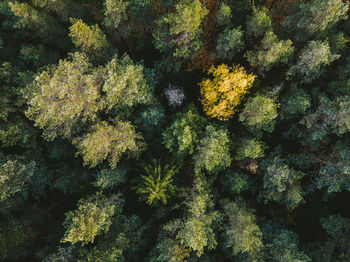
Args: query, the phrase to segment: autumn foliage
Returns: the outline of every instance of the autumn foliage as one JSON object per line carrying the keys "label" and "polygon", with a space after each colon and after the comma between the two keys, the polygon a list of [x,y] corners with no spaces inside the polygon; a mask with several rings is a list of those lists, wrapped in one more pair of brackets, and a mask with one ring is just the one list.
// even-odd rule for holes
{"label": "autumn foliage", "polygon": [[213,75],[214,79],[206,79],[200,83],[201,91],[201,101],[205,111],[208,116],[224,121],[229,119],[233,116],[244,96],[252,86],[256,76],[253,74],[248,74],[243,67],[238,66],[234,67],[230,67],[224,64],[222,64],[216,68],[213,66],[209,69],[208,73]]}

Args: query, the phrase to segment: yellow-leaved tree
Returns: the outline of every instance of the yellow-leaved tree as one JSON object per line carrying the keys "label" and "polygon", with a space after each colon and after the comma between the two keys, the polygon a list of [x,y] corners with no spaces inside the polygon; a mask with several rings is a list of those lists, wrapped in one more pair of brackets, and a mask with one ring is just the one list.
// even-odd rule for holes
{"label": "yellow-leaved tree", "polygon": [[222,120],[227,120],[231,118],[235,112],[237,107],[240,103],[244,96],[252,86],[256,76],[253,74],[248,74],[243,67],[239,66],[231,67],[223,64],[215,68],[213,65],[208,71],[208,73],[213,75],[214,79],[206,79],[200,83],[201,91],[201,101],[205,111],[208,116]]}

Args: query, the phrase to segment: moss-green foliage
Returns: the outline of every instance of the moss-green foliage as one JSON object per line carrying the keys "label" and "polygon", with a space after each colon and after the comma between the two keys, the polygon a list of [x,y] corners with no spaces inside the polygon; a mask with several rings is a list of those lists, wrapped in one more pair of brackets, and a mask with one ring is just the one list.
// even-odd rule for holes
{"label": "moss-green foliage", "polygon": [[[0,5],[0,260],[10,262],[35,261],[101,261],[192,262],[196,261],[285,262],[299,261],[350,262],[348,201],[350,192],[350,56],[348,43],[350,38],[349,0],[104,0],[1,0]],[[235,71],[227,79],[204,76],[211,68],[218,72]],[[237,101],[237,92],[231,92],[238,85],[249,87]]]}
{"label": "moss-green foliage", "polygon": [[278,40],[278,37],[271,30],[265,33],[264,37],[261,41],[260,46],[257,46],[255,51],[247,51],[246,55],[249,62],[253,67],[259,67],[262,71],[266,71],[270,69],[274,65],[288,62],[289,57],[293,54],[294,48],[291,40]]}
{"label": "moss-green foliage", "polygon": [[333,26],[338,22],[342,20],[347,19],[347,12],[349,8],[349,3],[346,1],[344,2],[340,0],[316,0],[316,1],[301,3],[300,4],[296,12],[288,16],[283,25],[290,31],[296,31],[300,39],[305,39],[307,35],[311,35],[318,32],[321,32],[326,29]]}
{"label": "moss-green foliage", "polygon": [[109,163],[112,168],[119,162],[121,157],[125,152],[133,156],[137,156],[142,149],[144,145],[142,141],[142,136],[136,132],[134,127],[128,122],[118,121],[115,125],[111,125],[103,121],[93,126],[91,132],[82,137],[76,139],[72,142],[78,147],[78,154],[82,155],[85,164],[94,167],[108,158]]}
{"label": "moss-green foliage", "polygon": [[245,125],[254,133],[260,134],[263,130],[270,133],[275,129],[276,120],[275,120],[278,115],[277,111],[279,104],[272,98],[266,96],[259,95],[249,98],[243,110],[239,116],[239,120]]}
{"label": "moss-green foliage", "polygon": [[248,19],[246,24],[248,33],[256,37],[260,37],[264,35],[267,31],[271,30],[272,26],[271,19],[266,8],[262,7],[263,8],[253,8],[253,10],[252,14]]}
{"label": "moss-green foliage", "polygon": [[197,153],[193,156],[195,163],[196,168],[204,168],[210,173],[215,173],[225,168],[230,166],[231,162],[231,157],[229,152],[230,148],[230,143],[229,136],[227,131],[223,129],[217,129],[211,125],[207,125],[204,136],[199,145]]}
{"label": "moss-green foliage", "polygon": [[302,188],[300,184],[300,179],[306,175],[304,173],[295,170],[287,165],[285,161],[277,154],[277,155],[272,154],[269,158],[263,162],[264,171],[263,185],[264,189],[262,194],[266,201],[273,201],[285,204],[287,208],[292,209],[299,205],[303,200],[303,192]]}
{"label": "moss-green foliage", "polygon": [[68,138],[72,136],[76,128],[77,123],[95,119],[98,108],[97,100],[100,96],[98,84],[96,82],[97,74],[93,71],[88,58],[84,53],[74,53],[71,60],[60,60],[59,65],[52,67],[47,71],[40,73],[32,84],[28,89],[28,95],[29,107],[26,114],[29,119],[34,120],[37,126],[44,130],[44,135],[47,139],[52,140],[59,135]]}
{"label": "moss-green foliage", "polygon": [[248,208],[242,199],[239,199],[234,202],[230,202],[228,199],[223,202],[223,208],[227,223],[224,224],[224,235],[225,241],[224,246],[231,251],[233,255],[238,255],[247,254],[253,261],[259,254],[259,253],[263,248],[262,235],[261,231],[259,227],[256,223],[256,218],[252,210]]}
{"label": "moss-green foliage", "polygon": [[179,154],[185,154],[183,153],[193,154],[195,149],[200,141],[201,134],[203,130],[206,121],[203,117],[199,115],[197,111],[194,107],[190,107],[186,112],[177,114],[177,117],[173,123],[163,133],[163,139],[165,147],[169,150],[177,152]]}
{"label": "moss-green foliage", "polygon": [[76,210],[68,212],[64,224],[66,228],[66,232],[64,238],[60,241],[64,242],[68,242],[73,244],[80,243],[83,245],[94,242],[96,236],[102,233],[108,231],[112,223],[112,217],[117,214],[120,213],[123,205],[123,199],[116,195],[110,196],[108,198],[99,193],[98,193],[85,199],[81,199],[78,204],[78,208]]}
{"label": "moss-green foliage", "polygon": [[184,60],[192,59],[197,55],[202,47],[202,43],[200,37],[202,30],[201,25],[205,16],[207,15],[208,11],[199,0],[190,1],[188,0],[182,0],[175,6],[175,12],[162,17],[157,22],[158,27],[154,34],[154,43],[156,48],[161,52],[167,56],[171,56],[175,59],[186,59]]}
{"label": "moss-green foliage", "polygon": [[264,149],[265,151],[266,147],[265,143],[254,138],[243,138],[238,142],[238,146],[235,158],[237,160],[242,160],[246,158],[250,158],[254,159],[263,157],[265,155],[264,153]]}
{"label": "moss-green foliage", "polygon": [[217,57],[223,59],[232,59],[236,53],[242,50],[244,45],[243,36],[244,35],[242,30],[240,26],[236,28],[232,29],[225,29],[218,37],[217,45],[216,47],[217,53]]}
{"label": "moss-green foliage", "polygon": [[108,43],[105,35],[101,29],[97,25],[89,26],[79,19],[71,19],[72,26],[69,29],[69,36],[71,37],[72,41],[76,47],[81,49],[83,52],[87,52],[96,53],[100,52],[108,46]]}
{"label": "moss-green foliage", "polygon": [[265,261],[300,261],[305,262],[312,261],[309,256],[304,253],[298,246],[299,244],[299,240],[298,235],[294,232],[288,229],[277,221],[267,221],[262,228],[263,238],[264,244],[269,247],[266,251],[265,256]]}
{"label": "moss-green foliage", "polygon": [[314,80],[320,76],[322,68],[330,64],[335,60],[339,58],[339,55],[335,54],[332,54],[329,45],[327,41],[309,41],[307,46],[302,50],[295,65],[291,67],[287,73],[287,77],[291,77],[296,75],[300,77],[302,83],[310,83]]}

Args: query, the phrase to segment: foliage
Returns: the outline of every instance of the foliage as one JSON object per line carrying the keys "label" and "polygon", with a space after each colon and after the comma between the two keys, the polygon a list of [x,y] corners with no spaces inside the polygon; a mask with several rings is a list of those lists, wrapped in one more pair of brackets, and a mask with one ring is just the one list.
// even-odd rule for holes
{"label": "foliage", "polygon": [[70,19],[72,26],[68,29],[70,30],[69,35],[71,37],[72,41],[76,47],[81,49],[82,52],[98,53],[108,46],[108,43],[106,37],[102,31],[97,25],[89,26],[85,24],[82,20],[78,19]]}
{"label": "foliage", "polygon": [[262,238],[262,234],[260,229],[256,222],[256,218],[252,210],[248,208],[242,199],[239,199],[234,202],[231,202],[227,200],[223,202],[223,207],[224,213],[227,218],[227,223],[223,226],[224,228],[225,248],[228,248],[232,250],[233,255],[243,254],[245,253],[249,255],[253,260],[263,248]]}
{"label": "foliage", "polygon": [[158,28],[154,34],[154,42],[155,46],[159,51],[176,59],[184,60],[193,59],[199,52],[202,46],[200,36],[202,32],[201,25],[204,18],[209,11],[203,6],[199,0],[190,1],[188,0],[181,0],[176,6],[176,11],[163,17],[157,21]]}
{"label": "foliage", "polygon": [[125,2],[121,0],[105,0],[104,5],[105,5],[105,9],[104,16],[105,16],[104,20],[104,24],[108,27],[114,28],[118,28],[121,22],[127,19],[127,15],[126,10],[128,6],[128,2]]}
{"label": "foliage", "polygon": [[251,138],[244,138],[239,141],[239,142],[235,158],[237,160],[242,160],[246,158],[250,158],[254,159],[263,157],[265,155],[264,152],[266,147],[265,143],[254,138],[250,139]]}
{"label": "foliage", "polygon": [[272,66],[278,64],[283,63],[287,63],[289,57],[293,54],[294,48],[291,41],[289,40],[284,41],[284,40],[279,41],[277,36],[272,31],[268,31],[265,35],[261,42],[260,46],[256,48],[256,51],[248,51],[246,54],[248,62],[254,67],[258,67],[262,70],[266,71],[271,69]]}
{"label": "foliage", "polygon": [[207,125],[205,133],[203,139],[201,140],[196,153],[193,157],[197,168],[204,168],[210,173],[216,173],[225,168],[231,166],[230,146],[230,142],[228,132],[223,129],[217,129],[211,125]]}
{"label": "foliage", "polygon": [[28,89],[28,101],[29,107],[26,113],[27,117],[35,122],[36,126],[44,130],[44,134],[45,138],[52,140],[59,135],[68,138],[72,136],[75,131],[77,123],[95,119],[98,108],[97,100],[100,98],[99,87],[96,83],[96,79],[97,75],[93,73],[88,57],[83,53],[74,53],[71,60],[60,60],[59,65],[51,68],[47,71],[44,71],[38,75]]}
{"label": "foliage", "polygon": [[0,184],[1,188],[0,193],[0,203],[16,194],[16,193],[20,192],[24,195],[26,195],[25,188],[28,184],[35,171],[36,162],[32,161],[29,163],[23,163],[22,161],[14,160],[2,160],[0,167]]}
{"label": "foliage", "polygon": [[201,91],[201,101],[205,111],[208,116],[222,120],[229,120],[237,110],[237,108],[244,96],[252,86],[256,76],[252,74],[247,74],[244,68],[238,66],[231,68],[224,64],[216,67],[211,67],[208,73],[213,75],[215,79],[206,79],[200,83]]}
{"label": "foliage", "polygon": [[115,108],[117,109],[125,107],[131,107],[140,104],[150,104],[152,101],[152,88],[151,84],[142,65],[134,64],[129,55],[125,55],[119,59],[116,57],[109,62],[106,67],[106,74],[105,81],[103,85],[102,91],[106,93],[105,100],[108,110]]}
{"label": "foliage", "polygon": [[340,0],[314,0],[316,1],[304,2],[300,3],[298,11],[288,16],[285,21],[284,26],[290,31],[297,31],[301,39],[305,38],[305,34],[310,35],[325,30],[330,27],[335,25],[338,21],[342,20],[347,19],[347,12],[349,8],[349,3],[346,1],[344,2]]}
{"label": "foliage", "polygon": [[278,116],[277,110],[279,106],[274,99],[269,97],[260,95],[256,95],[255,97],[249,98],[243,110],[239,116],[239,121],[243,122],[251,131],[258,133],[262,131],[270,132],[270,133],[274,130],[276,122],[275,118]]}
{"label": "foliage", "polygon": [[299,241],[298,236],[296,233],[287,229],[279,223],[271,221],[267,221],[262,228],[264,245],[269,246],[266,253],[267,260],[276,261],[298,261],[307,262],[311,260],[305,253],[298,248]]}
{"label": "foliage", "polygon": [[296,87],[291,88],[293,89],[288,90],[288,93],[283,98],[281,102],[281,107],[282,111],[281,116],[284,119],[292,119],[293,117],[297,117],[304,114],[306,110],[310,108],[311,104],[311,100],[310,95],[306,93],[303,89]]}
{"label": "foliage", "polygon": [[204,118],[198,114],[197,110],[193,107],[190,107],[186,112],[177,114],[177,117],[173,123],[163,133],[163,142],[166,148],[172,152],[174,151],[180,154],[186,153],[193,154],[200,140],[201,133],[203,129],[206,122]]}
{"label": "foliage", "polygon": [[242,50],[244,45],[243,36],[243,32],[240,26],[236,28],[232,29],[226,29],[219,35],[216,48],[217,53],[217,57],[221,59],[232,59],[236,53]]}
{"label": "foliage", "polygon": [[225,3],[220,3],[220,7],[216,15],[216,19],[218,23],[218,24],[222,26],[229,25],[231,21],[232,15],[230,6]]}
{"label": "foliage", "polygon": [[78,154],[82,155],[85,165],[89,165],[90,167],[94,167],[108,158],[108,161],[111,167],[114,168],[124,153],[127,153],[132,156],[137,156],[144,147],[141,134],[135,132],[135,128],[128,122],[118,121],[114,126],[104,121],[103,121],[93,126],[91,132],[79,138],[77,138],[72,142],[78,147]]}
{"label": "foliage", "polygon": [[281,203],[286,205],[288,209],[293,209],[300,204],[303,200],[303,191],[300,184],[300,179],[304,177],[305,174],[301,172],[289,167],[286,163],[278,154],[276,155],[272,154],[268,159],[263,161],[264,172],[263,185],[264,189],[263,193],[262,193],[266,201],[273,201]]}
{"label": "foliage", "polygon": [[145,175],[141,175],[141,182],[135,187],[136,193],[140,195],[140,200],[145,200],[147,204],[151,206],[157,206],[160,202],[165,205],[170,197],[175,194],[177,188],[173,184],[173,177],[176,173],[175,165],[171,167],[167,164],[162,167],[160,160],[158,162],[155,158],[152,164],[146,165],[144,169]]}
{"label": "foliage", "polygon": [[310,83],[314,80],[319,77],[322,68],[330,64],[335,60],[339,58],[339,55],[331,54],[329,45],[327,41],[309,41],[307,46],[302,50],[295,65],[291,67],[287,73],[287,77],[293,77],[296,73],[301,79],[301,83]]}
{"label": "foliage", "polygon": [[271,19],[266,8],[262,7],[263,8],[253,8],[253,12],[252,14],[247,21],[247,32],[252,35],[256,37],[264,36],[265,32],[272,30],[272,26]]}
{"label": "foliage", "polygon": [[111,225],[111,218],[115,215],[121,212],[123,204],[123,199],[117,195],[113,195],[108,198],[99,193],[88,197],[79,201],[77,210],[69,211],[66,215],[66,219],[64,223],[66,230],[65,237],[60,241],[74,244],[79,242],[83,245],[94,242],[95,237],[103,232],[107,232]]}
{"label": "foliage", "polygon": [[103,189],[107,189],[112,188],[126,181],[126,177],[127,175],[126,170],[118,167],[117,167],[113,169],[104,168],[99,171],[96,176],[96,180],[94,183],[95,186],[100,188]]}

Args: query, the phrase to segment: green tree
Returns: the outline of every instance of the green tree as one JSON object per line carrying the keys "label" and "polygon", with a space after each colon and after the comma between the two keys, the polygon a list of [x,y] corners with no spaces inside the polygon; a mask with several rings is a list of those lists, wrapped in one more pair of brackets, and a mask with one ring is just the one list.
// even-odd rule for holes
{"label": "green tree", "polygon": [[200,116],[195,108],[191,106],[186,112],[182,113],[178,113],[176,118],[172,124],[163,133],[163,142],[166,148],[172,152],[174,151],[180,154],[188,153],[193,154],[200,140],[201,134],[204,128],[206,122],[205,118]]}
{"label": "green tree", "polygon": [[[5,159],[1,159],[0,170],[0,187],[1,185],[0,194],[0,203],[3,201],[8,199],[17,193],[22,193],[23,197],[27,195],[26,189],[31,178],[34,174],[36,167],[36,162],[32,161],[28,163],[23,163],[22,161],[16,160]],[[5,158],[2,155],[1,158]]]}
{"label": "green tree", "polygon": [[106,74],[102,90],[106,95],[104,98],[108,111],[113,108],[118,109],[135,106],[141,104],[151,104],[153,101],[152,90],[153,92],[153,85],[149,78],[152,77],[153,72],[147,72],[143,66],[139,64],[135,64],[128,55],[123,55],[120,59],[114,58],[106,65]]}
{"label": "green tree", "polygon": [[195,164],[196,168],[204,168],[210,173],[216,173],[225,168],[231,166],[230,145],[230,141],[229,136],[227,131],[223,129],[218,129],[208,124],[204,136],[200,142],[197,151],[193,157]]}
{"label": "green tree", "polygon": [[127,153],[131,156],[135,157],[143,150],[145,145],[142,140],[142,135],[136,132],[134,127],[128,122],[118,121],[115,125],[111,125],[104,121],[103,121],[91,127],[92,131],[83,136],[73,140],[73,144],[77,146],[78,150],[78,154],[82,155],[85,165],[89,165],[90,167],[94,167],[108,158],[108,162],[113,169],[117,164],[124,153]]}
{"label": "green tree", "polygon": [[98,74],[92,70],[92,67],[86,55],[82,53],[73,53],[71,60],[60,60],[59,65],[51,67],[48,71],[44,71],[37,76],[35,80],[28,88],[28,92],[27,96],[29,107],[25,114],[31,120],[35,121],[35,125],[43,129],[45,138],[52,140],[59,135],[69,139],[75,132],[78,127],[78,122],[86,123],[87,121],[96,119],[98,109],[99,109],[97,101],[100,97],[99,88],[97,81]]}
{"label": "green tree", "polygon": [[114,29],[118,28],[121,23],[127,19],[127,8],[129,4],[129,2],[125,2],[121,0],[105,0],[104,5],[105,10],[104,11],[104,15],[105,17],[103,23],[108,27],[114,28]]}
{"label": "green tree", "polygon": [[53,43],[59,38],[61,39],[61,47],[64,47],[66,39],[65,36],[66,32],[51,15],[43,11],[38,10],[28,3],[15,1],[11,1],[7,3],[11,11],[17,19],[15,23],[13,23],[13,27],[17,29],[29,29],[44,42]]}
{"label": "green tree", "polygon": [[286,205],[288,209],[293,209],[303,202],[303,192],[302,188],[300,184],[300,180],[306,175],[299,171],[294,170],[293,168],[289,167],[285,160],[280,157],[277,151],[270,155],[268,159],[264,160],[262,164],[264,172],[263,185],[264,190],[263,190],[262,194],[266,201],[273,201],[281,203]]}
{"label": "green tree", "polygon": [[230,202],[229,200],[224,200],[222,203],[225,219],[224,217],[224,221],[227,221],[223,226],[224,243],[224,247],[231,250],[232,254],[235,255],[247,254],[251,259],[252,262],[258,256],[260,251],[262,251],[263,247],[262,238],[262,233],[259,227],[256,222],[256,218],[253,212],[253,210],[248,208],[242,199],[239,199],[234,202]]}
{"label": "green tree", "polygon": [[281,117],[288,120],[292,119],[301,115],[305,114],[308,109],[310,108],[311,104],[311,98],[309,94],[308,94],[302,89],[294,86],[288,90],[287,94],[282,98],[281,103]]}
{"label": "green tree", "polygon": [[108,231],[112,223],[112,217],[115,215],[120,214],[122,209],[124,200],[119,195],[113,195],[107,198],[100,193],[96,193],[96,194],[80,200],[78,204],[78,208],[76,210],[66,213],[66,219],[64,223],[66,230],[65,237],[60,241],[74,244],[79,242],[83,245],[94,242],[96,236]]}
{"label": "green tree", "polygon": [[146,165],[144,169],[145,175],[141,175],[141,182],[135,187],[136,193],[140,195],[140,200],[145,200],[148,205],[152,206],[156,206],[161,202],[165,205],[170,197],[174,195],[177,189],[173,184],[173,177],[176,173],[176,167],[171,165],[171,167],[167,164],[162,167],[160,160],[158,162],[155,158],[153,162],[154,163]]}
{"label": "green tree", "polygon": [[294,50],[291,40],[278,40],[278,37],[271,31],[266,32],[264,37],[261,41],[260,46],[256,46],[256,50],[252,51],[252,50],[247,52],[246,55],[248,62],[254,67],[258,67],[262,71],[266,71],[270,70],[272,66],[283,63],[287,63],[290,56],[293,54]]}
{"label": "green tree", "polygon": [[72,25],[69,29],[69,36],[71,37],[72,41],[77,48],[81,49],[81,51],[94,54],[96,55],[108,47],[108,44],[106,36],[98,26],[98,25],[89,26],[82,21],[81,19],[77,19],[71,18],[70,21]]}
{"label": "green tree", "polygon": [[307,262],[311,260],[305,253],[298,248],[299,242],[298,235],[294,232],[287,229],[279,222],[268,221],[263,224],[262,228],[264,245],[270,247],[266,251],[265,258],[269,261],[294,261]]}
{"label": "green tree", "polygon": [[263,131],[270,132],[270,133],[274,130],[276,121],[276,117],[278,116],[277,110],[279,106],[275,99],[267,96],[259,95],[255,95],[257,96],[249,98],[242,111],[239,116],[239,121],[243,122],[252,132],[259,134]]}
{"label": "green tree", "polygon": [[323,31],[335,25],[338,21],[347,19],[347,12],[349,8],[349,4],[347,1],[335,0],[314,0],[316,1],[304,2],[300,3],[298,10],[287,17],[283,25],[288,30],[292,32],[297,31],[299,39],[305,39],[305,35],[309,36],[315,33]]}
{"label": "green tree", "polygon": [[235,157],[236,160],[242,160],[246,158],[250,158],[254,159],[264,157],[264,152],[266,148],[267,147],[265,143],[254,138],[247,138],[245,137],[238,142],[238,146]]}
{"label": "green tree", "polygon": [[125,169],[118,167],[112,169],[108,168],[104,168],[99,171],[96,176],[96,180],[94,183],[95,186],[100,188],[103,189],[109,189],[114,187],[126,181],[127,173]]}
{"label": "green tree", "polygon": [[255,8],[254,6],[252,14],[247,21],[246,25],[247,27],[247,33],[252,35],[256,37],[260,37],[264,35],[266,32],[271,30],[272,28],[272,24],[271,19],[268,13],[268,11],[265,7],[259,8]]}
{"label": "green tree", "polygon": [[231,60],[237,52],[241,51],[243,49],[244,45],[243,35],[244,33],[240,26],[236,28],[232,29],[225,29],[218,37],[216,49],[218,58],[223,59]]}
{"label": "green tree", "polygon": [[298,58],[297,63],[288,70],[287,74],[287,78],[291,78],[292,76],[297,75],[301,78],[301,83],[310,83],[314,80],[319,77],[323,68],[324,67],[330,64],[334,61],[340,57],[336,54],[332,54],[329,45],[327,41],[315,41],[311,40],[313,41],[309,41],[307,46],[303,48]]}
{"label": "green tree", "polygon": [[202,43],[200,38],[202,31],[201,25],[204,18],[209,11],[203,6],[199,0],[189,1],[191,0],[181,0],[176,6],[176,12],[164,16],[159,20],[157,22],[157,28],[154,34],[154,43],[156,48],[162,53],[167,56],[173,57],[176,61],[190,60],[196,57],[202,47]]}
{"label": "green tree", "polygon": [[219,25],[224,26],[230,25],[231,23],[231,21],[232,15],[230,6],[225,3],[220,3],[220,6],[218,11],[216,15],[216,19]]}

